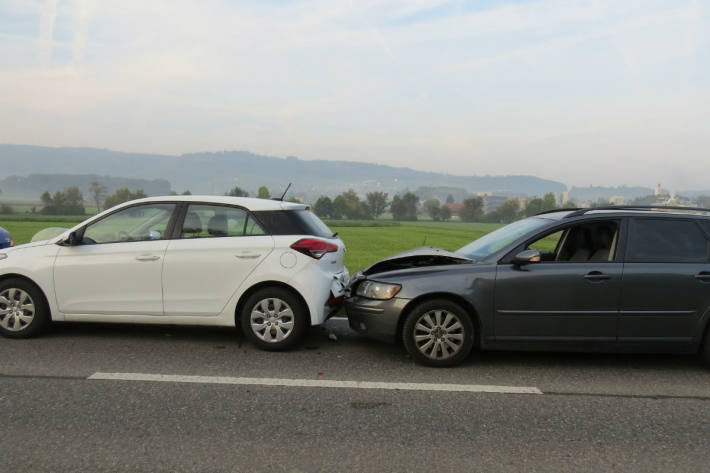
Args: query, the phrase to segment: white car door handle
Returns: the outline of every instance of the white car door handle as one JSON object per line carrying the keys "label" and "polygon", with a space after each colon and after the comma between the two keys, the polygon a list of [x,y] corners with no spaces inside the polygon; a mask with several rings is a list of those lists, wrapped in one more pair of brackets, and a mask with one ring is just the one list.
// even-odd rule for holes
{"label": "white car door handle", "polygon": [[259,253],[247,252],[243,252],[238,254],[237,253],[236,257],[242,259],[255,259],[261,256]]}
{"label": "white car door handle", "polygon": [[141,261],[155,261],[160,259],[160,256],[156,255],[141,255],[136,257],[136,260]]}

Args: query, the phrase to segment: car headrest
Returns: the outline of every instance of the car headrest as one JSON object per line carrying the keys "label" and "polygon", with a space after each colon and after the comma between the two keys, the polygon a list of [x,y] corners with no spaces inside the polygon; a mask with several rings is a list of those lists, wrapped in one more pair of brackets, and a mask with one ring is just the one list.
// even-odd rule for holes
{"label": "car headrest", "polygon": [[226,215],[215,215],[208,221],[207,228],[208,233],[212,236],[223,237],[228,235],[228,223]]}
{"label": "car headrest", "polygon": [[198,234],[202,232],[202,223],[198,214],[194,212],[188,212],[185,217],[185,220],[183,226],[183,234],[189,233],[190,234]]}
{"label": "car headrest", "polygon": [[596,233],[597,237],[597,246],[604,248],[610,248],[612,243],[614,234],[614,230],[608,225],[603,225],[598,228]]}

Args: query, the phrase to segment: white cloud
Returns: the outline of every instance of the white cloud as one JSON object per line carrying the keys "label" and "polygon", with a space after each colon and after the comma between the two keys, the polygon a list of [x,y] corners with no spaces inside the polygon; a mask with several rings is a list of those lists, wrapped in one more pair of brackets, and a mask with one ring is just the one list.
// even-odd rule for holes
{"label": "white cloud", "polygon": [[53,43],[53,39],[54,25],[57,13],[58,1],[60,0],[46,0],[41,10],[39,22],[38,55],[38,59],[41,64],[46,66],[50,65]]}

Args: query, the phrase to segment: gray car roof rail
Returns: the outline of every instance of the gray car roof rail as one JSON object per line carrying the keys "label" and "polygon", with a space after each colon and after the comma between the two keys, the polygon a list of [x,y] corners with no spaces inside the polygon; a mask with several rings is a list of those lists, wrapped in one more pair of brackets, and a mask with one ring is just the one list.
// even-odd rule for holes
{"label": "gray car roof rail", "polygon": [[[676,210],[677,211],[689,211],[710,213],[710,208],[675,206],[653,205],[622,205],[618,206],[604,206],[578,209],[564,216],[564,218],[571,218],[583,215],[589,212],[599,210],[611,211],[618,210],[649,212],[658,211]],[[560,209],[557,211],[562,211],[566,209]]]}
{"label": "gray car roof rail", "polygon": [[560,208],[542,211],[534,215],[536,216],[553,213],[569,211],[574,211],[585,210],[582,208],[576,207],[578,208]]}

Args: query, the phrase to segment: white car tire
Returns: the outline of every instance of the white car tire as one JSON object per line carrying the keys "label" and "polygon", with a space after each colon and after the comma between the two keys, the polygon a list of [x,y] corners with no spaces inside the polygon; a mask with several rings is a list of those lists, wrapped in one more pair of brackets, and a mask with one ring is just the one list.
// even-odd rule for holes
{"label": "white car tire", "polygon": [[8,338],[30,338],[42,332],[50,322],[50,313],[44,295],[37,286],[21,278],[10,278],[0,282],[0,334]]}
{"label": "white car tire", "polygon": [[308,312],[306,306],[299,297],[287,289],[279,287],[267,287],[258,290],[250,296],[244,305],[240,318],[240,324],[245,337],[260,348],[271,351],[280,351],[289,349],[302,337],[306,329]]}

